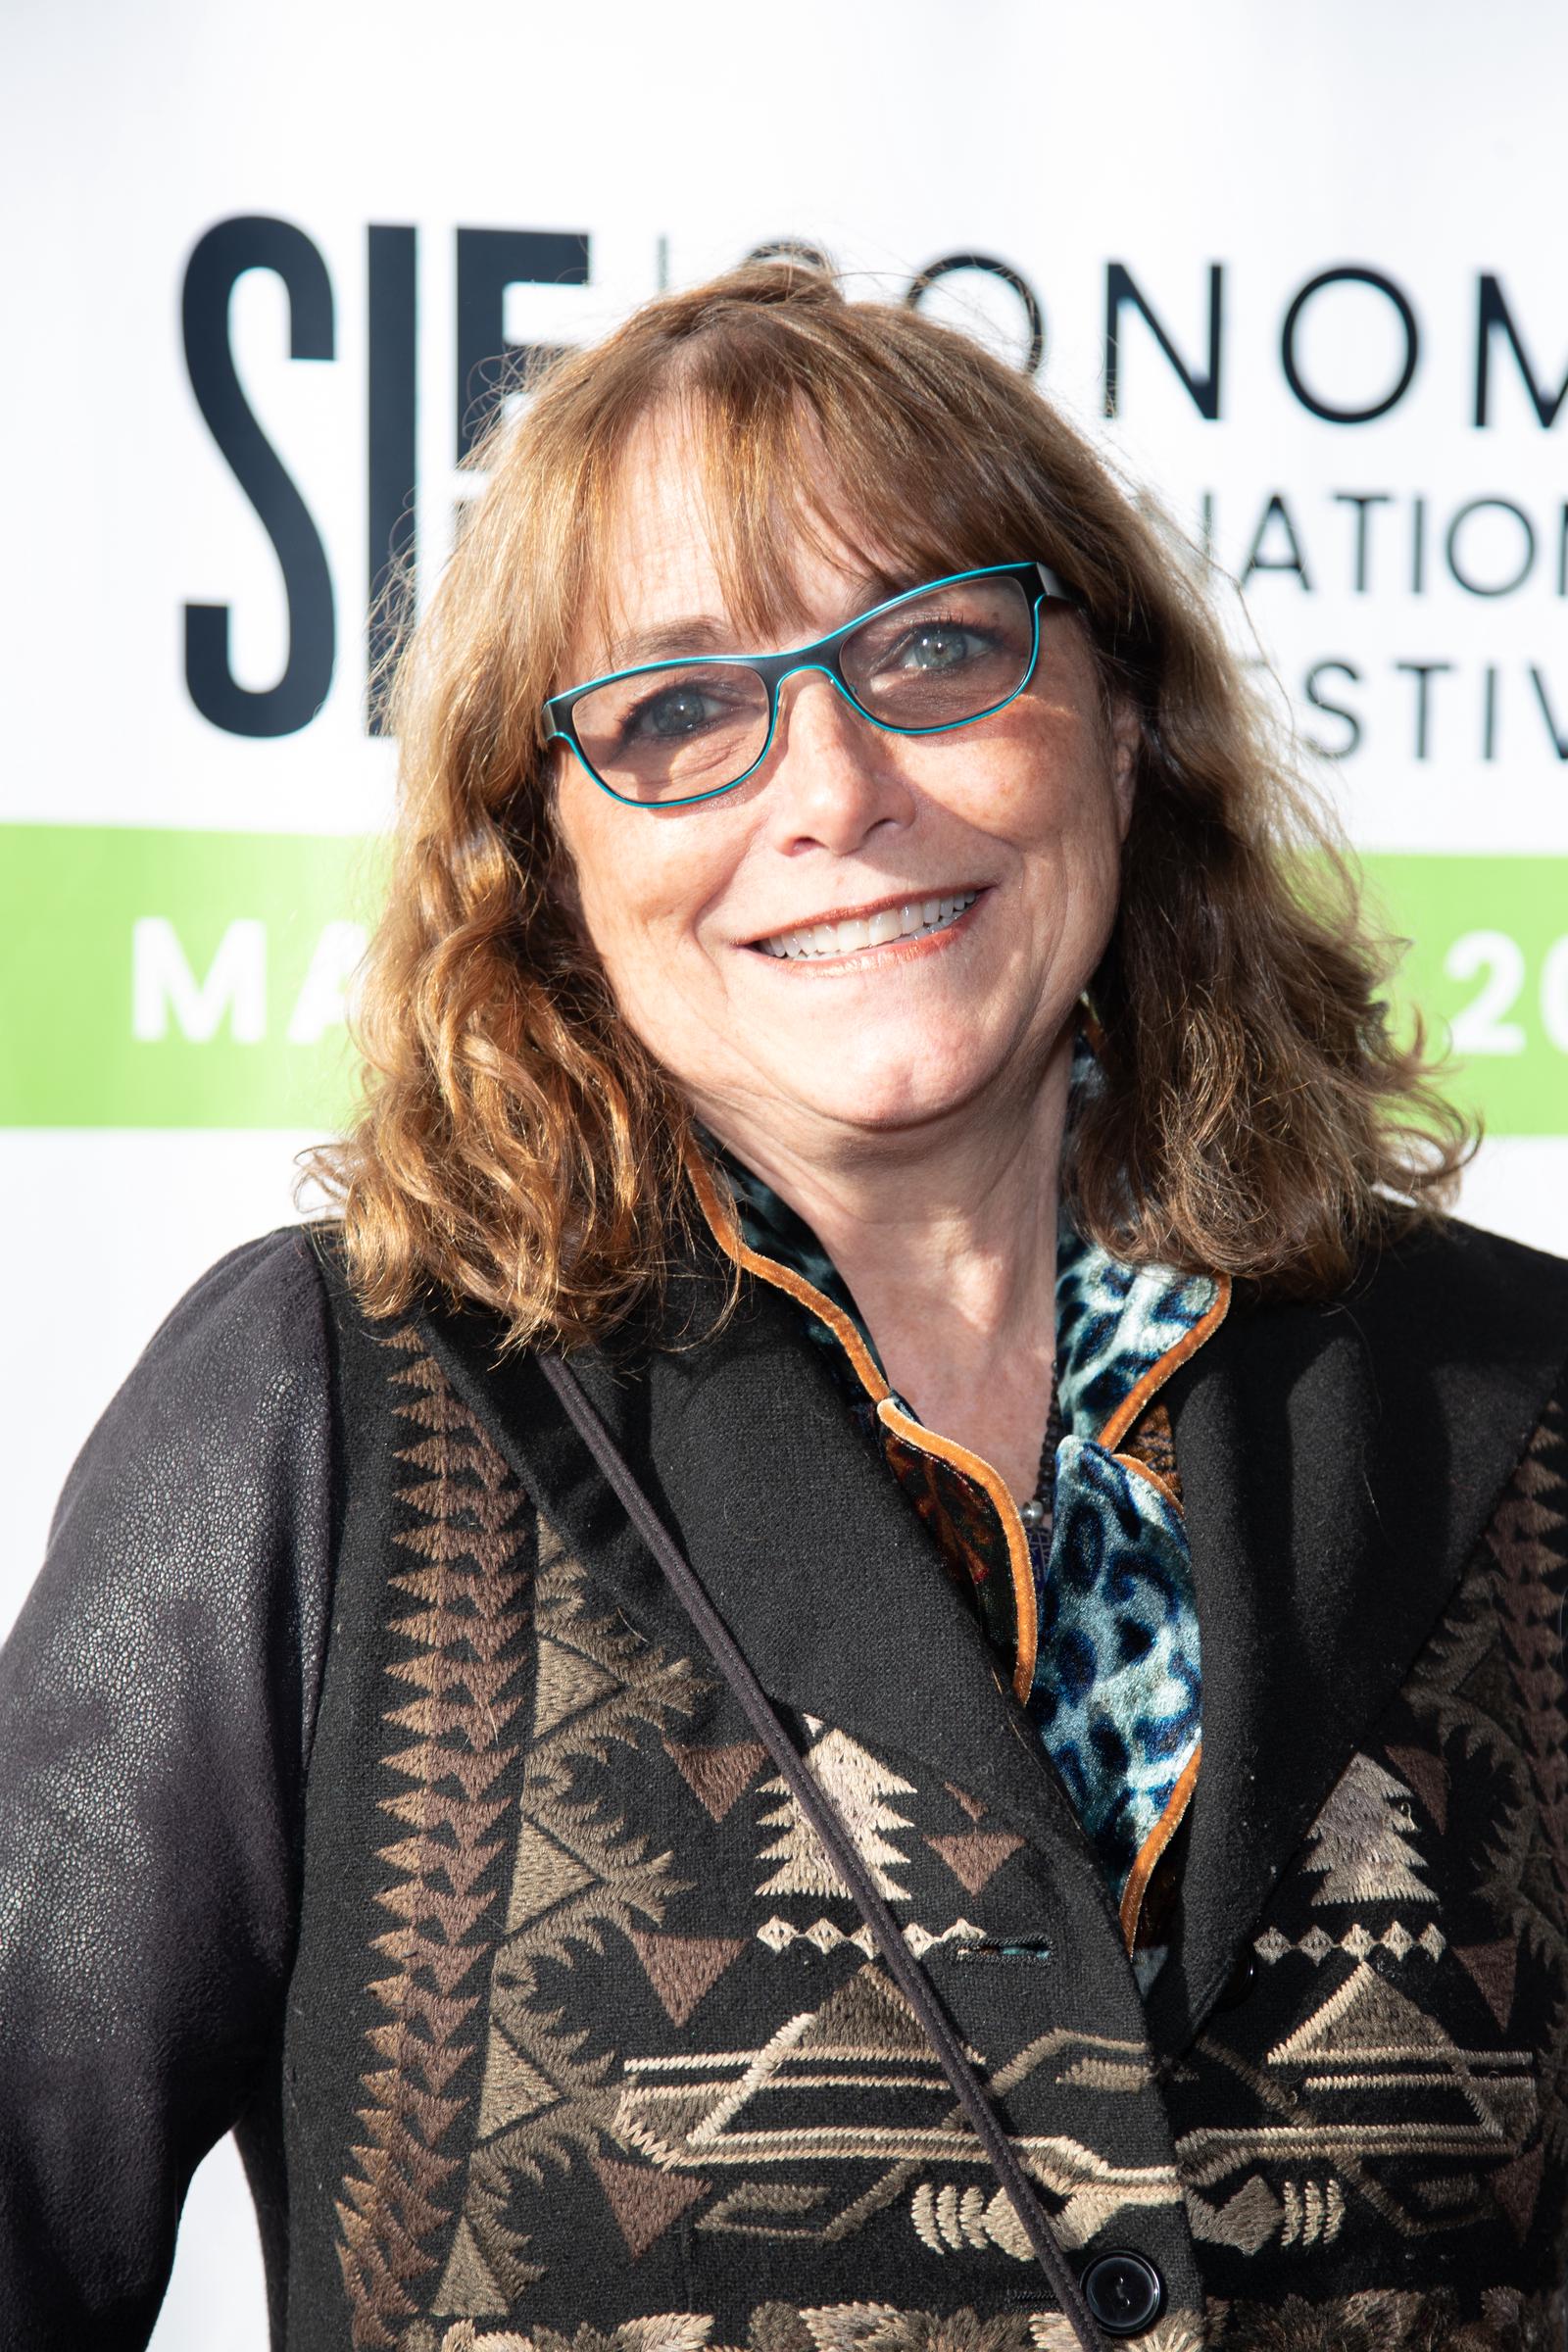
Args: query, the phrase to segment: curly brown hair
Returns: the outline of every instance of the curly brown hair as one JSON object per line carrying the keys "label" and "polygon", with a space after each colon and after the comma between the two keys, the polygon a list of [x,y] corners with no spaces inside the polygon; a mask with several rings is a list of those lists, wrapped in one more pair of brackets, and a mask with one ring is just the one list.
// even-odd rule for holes
{"label": "curly brown hair", "polygon": [[[667,1075],[622,1022],[574,908],[541,711],[588,612],[606,612],[605,557],[631,444],[655,413],[682,412],[732,617],[763,644],[792,614],[791,556],[804,536],[915,579],[1026,558],[1047,563],[1076,584],[1107,701],[1131,700],[1142,727],[1115,931],[1090,987],[1104,1080],[1076,1115],[1063,1175],[1078,1227],[1123,1259],[1227,1272],[1294,1295],[1332,1295],[1375,1237],[1439,1212],[1470,1145],[1465,1123],[1434,1088],[1420,1033],[1400,1038],[1385,1004],[1393,952],[1365,923],[1354,867],[1329,817],[1276,751],[1271,727],[1176,544],[1031,383],[969,338],[904,307],[848,299],[824,272],[769,262],[648,302],[599,344],[557,360],[476,455],[489,477],[395,683],[403,766],[401,822],[390,899],[370,955],[359,1020],[367,1102],[351,1133],[313,1161],[340,1207],[350,1275],[372,1312],[403,1311],[421,1295],[484,1301],[515,1341],[571,1346],[605,1332],[659,1287],[692,1214],[690,1112]],[[833,514],[811,502],[806,435],[837,477]]]}

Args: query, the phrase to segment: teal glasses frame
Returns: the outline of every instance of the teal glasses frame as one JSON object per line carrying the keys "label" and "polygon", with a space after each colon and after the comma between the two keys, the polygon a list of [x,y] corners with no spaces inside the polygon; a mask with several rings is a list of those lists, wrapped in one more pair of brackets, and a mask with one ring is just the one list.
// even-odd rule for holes
{"label": "teal glasses frame", "polygon": [[[949,732],[1000,711],[1027,688],[1039,663],[1041,606],[1050,600],[1080,609],[1084,599],[1051,567],[1041,563],[1020,562],[964,569],[900,592],[813,642],[771,655],[693,655],[645,663],[602,675],[548,698],[543,707],[550,720],[546,741],[564,741],[595,784],[622,805],[654,812],[709,801],[738,788],[765,761],[776,734],[780,689],[786,678],[804,669],[823,673],[858,713],[882,731],[917,737]],[[1032,640],[1028,662],[1018,684],[998,701],[960,718],[926,727],[898,727],[866,710],[843,673],[839,651],[844,641],[871,620],[909,600],[967,581],[988,578],[1014,578],[1032,600]],[[748,670],[764,684],[769,702],[766,737],[757,757],[737,777],[702,792],[657,801],[641,801],[616,791],[593,766],[577,735],[574,707],[592,692],[623,680],[689,667],[696,663]]]}

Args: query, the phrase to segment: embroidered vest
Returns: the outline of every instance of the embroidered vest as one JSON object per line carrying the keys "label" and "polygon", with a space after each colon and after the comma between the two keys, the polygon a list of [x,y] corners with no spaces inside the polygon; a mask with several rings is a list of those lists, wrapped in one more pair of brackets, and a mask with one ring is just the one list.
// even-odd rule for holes
{"label": "embroidered vest", "polygon": [[[817,1844],[525,1365],[497,1368],[487,1334],[415,1324],[372,1330],[340,1305],[343,1550],[310,1796],[302,1933],[281,2081],[290,2185],[288,2352],[351,2346],[452,2352],[1053,2352],[1068,2342],[942,2078]],[[1568,1428],[1551,1402],[1443,1597],[1255,1906],[1240,1882],[1228,1992],[1216,2003],[1196,1945],[1145,2014],[1097,1857],[906,1506],[877,1480],[808,1347],[766,1302],[723,1338],[600,1388],[715,1597],[789,1718],[987,2078],[1058,2231],[1086,2260],[1130,2247],[1159,2279],[1159,2306],[1138,2337],[1154,2351],[1469,2352],[1560,2344],[1568,2000],[1568,1732],[1559,1630],[1568,1576]],[[837,1544],[874,1548],[887,1573],[875,1601],[826,1586]],[[1195,1419],[1192,1467],[1220,1458]]]}

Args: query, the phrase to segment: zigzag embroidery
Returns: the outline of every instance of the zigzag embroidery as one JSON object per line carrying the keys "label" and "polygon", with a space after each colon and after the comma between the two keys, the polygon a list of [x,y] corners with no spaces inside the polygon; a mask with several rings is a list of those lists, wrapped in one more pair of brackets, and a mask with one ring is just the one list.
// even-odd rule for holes
{"label": "zigzag embroidery", "polygon": [[625,1936],[667,2014],[679,2022],[744,1944],[661,1934],[669,1902],[690,1885],[674,1873],[673,1858],[605,1808],[601,1768],[615,1749],[671,1743],[708,1687],[689,1659],[665,1656],[616,1616],[594,1616],[585,1605],[583,1569],[548,1528],[540,1527],[536,1592],[538,1665],[532,1733],[524,1760],[516,1851],[494,1966],[477,2132],[452,2259],[426,2308],[439,2315],[477,2318],[506,2310],[542,2270],[527,2259],[528,2236],[515,2227],[517,2180],[540,2182],[547,2163],[564,2170],[586,2157],[633,2256],[651,2243],[696,2190],[624,2166],[615,2126],[614,2048],[598,2045],[591,2026],[566,2022],[557,1979],[546,1995],[540,1973],[572,1969],[584,1952],[601,1955],[611,1936]]}
{"label": "zigzag embroidery", "polygon": [[1415,1948],[1437,1961],[1446,1948],[1446,1940],[1435,1924],[1429,1923],[1415,1936],[1396,1920],[1375,1936],[1358,1921],[1338,1938],[1330,1936],[1317,1924],[1294,1941],[1273,1925],[1253,1940],[1253,1950],[1271,1966],[1292,1952],[1299,1952],[1318,1966],[1331,1952],[1342,1951],[1361,1960],[1374,1948],[1383,1948],[1401,1961]]}
{"label": "zigzag embroidery", "polygon": [[[1412,1708],[1431,1722],[1440,1755],[1455,1740],[1466,1759],[1479,1755],[1496,1769],[1514,1798],[1495,1825],[1483,1890],[1532,1949],[1546,1959],[1568,1991],[1568,1683],[1563,1670],[1561,1627],[1568,1555],[1568,1436],[1561,1407],[1553,1401],[1542,1419],[1458,1592],[1450,1616],[1418,1669],[1410,1693]],[[1499,1648],[1507,1665],[1503,1689],[1488,1674],[1488,1661]]]}
{"label": "zigzag embroidery", "polygon": [[397,1924],[371,1940],[390,1972],[369,1987],[384,2016],[368,2034],[374,2061],[363,2078],[362,2136],[338,2200],[339,2252],[355,2348],[393,2347],[416,2306],[412,2290],[437,2264],[428,2244],[451,2220],[446,2186],[459,2162],[439,2145],[466,2104],[454,2083],[478,2045],[465,2030],[482,1995],[466,1982],[490,1947],[488,1915],[499,1900],[506,1802],[488,1793],[518,1750],[507,1733],[524,1695],[528,1618],[521,1490],[474,1418],[457,1399],[414,1332],[404,1327],[383,1343],[410,1359],[390,1377],[407,1397],[394,1410],[419,1434],[397,1457],[411,1473],[397,1493],[404,1522],[393,1540],[415,1563],[388,1578],[399,1614],[389,1628],[406,1651],[388,1665],[391,1702],[383,1717],[395,1743],[382,1768],[407,1786],[379,1802],[402,1833],[378,1852],[388,1878],[375,1899]]}
{"label": "zigzag embroidery", "polygon": [[[712,2343],[712,2316],[687,2313],[657,2314],[601,2328],[585,2323],[571,2334],[538,2327],[531,2333],[477,2331],[471,2320],[451,2328],[429,2352],[1077,2352],[1078,2338],[1070,2323],[1059,2314],[1014,2310],[1000,2314],[961,2309],[943,2315],[863,2301],[805,2308],[769,2303],[754,2311],[745,2345]],[[1139,2337],[1141,2352],[1201,2352],[1207,2338],[1203,2320],[1191,2312],[1168,2314]],[[1402,2336],[1391,2352],[1416,2352],[1415,2338]],[[1478,2339],[1476,2352],[1488,2352]]]}
{"label": "zigzag embroidery", "polygon": [[[875,1953],[875,1942],[867,1925],[851,1934],[822,1916],[808,1928],[799,1928],[775,1915],[757,1930],[757,1938],[776,1953],[804,1940],[823,1954],[847,1944],[860,1950],[870,1959]],[[984,1931],[961,1918],[938,1933],[911,1922],[904,1926],[903,1936],[917,1959],[934,1947],[951,1941],[967,1942],[985,1941]]]}
{"label": "zigzag embroidery", "polygon": [[[1568,1678],[1564,1671],[1562,1625],[1568,1575],[1568,1419],[1555,1398],[1544,1413],[1455,1599],[1448,1621],[1419,1669],[1410,1693],[1412,1708],[1427,1723],[1446,1779],[1450,1750],[1457,1770],[1491,1769],[1495,1807],[1477,1887],[1506,1932],[1495,1947],[1484,1993],[1505,2009],[1520,1953],[1545,1968],[1560,2013],[1568,2009]],[[1568,2063],[1556,2034],[1538,2061],[1544,2146],[1559,2164],[1568,2158]],[[1507,2218],[1521,2235],[1535,2210],[1542,2177],[1538,2166],[1534,2181],[1502,2199]]]}

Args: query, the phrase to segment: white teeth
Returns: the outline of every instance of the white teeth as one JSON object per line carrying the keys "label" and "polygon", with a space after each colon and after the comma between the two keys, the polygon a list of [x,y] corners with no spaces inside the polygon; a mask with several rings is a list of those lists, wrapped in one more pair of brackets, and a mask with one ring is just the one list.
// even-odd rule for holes
{"label": "white teeth", "polygon": [[757,942],[761,952],[787,960],[851,955],[948,926],[973,904],[978,892],[888,906],[868,916],[855,916],[836,922],[823,921]]}

